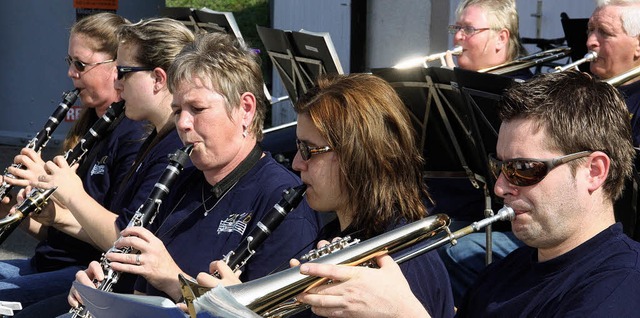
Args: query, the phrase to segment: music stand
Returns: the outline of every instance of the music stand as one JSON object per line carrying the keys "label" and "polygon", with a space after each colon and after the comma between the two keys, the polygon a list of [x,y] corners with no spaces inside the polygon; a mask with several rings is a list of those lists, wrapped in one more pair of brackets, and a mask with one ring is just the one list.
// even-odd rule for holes
{"label": "music stand", "polygon": [[[492,202],[501,202],[500,198],[496,197],[493,191],[494,181],[489,170],[488,153],[495,153],[499,129],[501,122],[498,116],[497,105],[502,98],[503,92],[514,83],[513,79],[503,76],[487,73],[482,73],[456,68],[455,67],[454,72],[463,97],[466,101],[467,111],[471,118],[473,134],[472,135],[476,143],[481,164],[482,174],[486,176],[485,185],[485,217],[493,216]],[[486,263],[489,264],[492,260],[492,225],[486,227]]]}
{"label": "music stand", "polygon": [[299,97],[311,87],[304,83],[294,56],[291,41],[290,33],[282,30],[269,28],[260,26],[257,26],[258,34],[263,44],[272,63],[276,68],[292,102],[295,103]]}
{"label": "music stand", "polygon": [[234,36],[239,42],[244,44],[244,40],[232,12],[221,12],[212,10],[208,8],[203,8],[199,10],[193,10],[193,14],[197,27],[207,32],[224,32]]}
{"label": "music stand", "polygon": [[[571,53],[570,54],[572,61],[576,61],[584,57],[584,56],[588,51],[586,43],[587,42],[588,18],[582,18],[570,19],[568,15],[563,11],[561,14],[561,22],[567,44],[571,49]],[[583,63],[578,68],[583,72],[589,72],[589,67],[590,63]]]}
{"label": "music stand", "polygon": [[294,56],[304,80],[307,85],[311,87],[315,81],[320,75],[327,74],[344,74],[342,67],[339,60],[337,52],[331,40],[329,33],[325,32],[313,32],[302,30],[298,32],[294,31],[291,32],[292,45],[294,50]]}
{"label": "music stand", "polygon": [[467,178],[475,188],[480,188],[479,181],[484,183],[484,178],[475,172],[479,168],[476,160],[477,154],[471,136],[469,117],[460,111],[464,102],[459,92],[455,86],[454,75],[451,70],[443,68],[430,68],[417,67],[406,69],[387,68],[371,69],[372,73],[386,80],[394,88],[409,110],[411,120],[416,132],[418,146],[425,160],[425,178]]}
{"label": "music stand", "polygon": [[198,27],[195,19],[192,12],[193,10],[188,7],[162,7],[159,12],[160,16],[171,18],[178,21],[182,22],[186,26],[192,31],[197,31]]}

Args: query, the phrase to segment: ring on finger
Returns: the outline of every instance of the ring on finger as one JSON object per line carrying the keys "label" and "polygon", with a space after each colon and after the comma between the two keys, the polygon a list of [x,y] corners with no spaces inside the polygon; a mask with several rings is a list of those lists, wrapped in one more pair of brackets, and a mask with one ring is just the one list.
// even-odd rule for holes
{"label": "ring on finger", "polygon": [[137,253],[135,260],[135,264],[139,266],[141,265],[140,256],[142,255],[138,254]]}

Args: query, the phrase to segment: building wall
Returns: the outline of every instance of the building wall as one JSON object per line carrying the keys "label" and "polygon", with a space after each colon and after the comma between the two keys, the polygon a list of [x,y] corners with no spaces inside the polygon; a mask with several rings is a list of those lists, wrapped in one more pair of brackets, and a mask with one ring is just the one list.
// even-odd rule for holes
{"label": "building wall", "polygon": [[[0,38],[3,42],[0,51],[0,144],[23,145],[38,132],[61,100],[61,93],[73,89],[71,81],[66,75],[68,67],[64,60],[67,52],[69,30],[75,20],[75,10],[71,0],[4,0],[0,6]],[[117,13],[131,20],[136,21],[144,17],[156,16],[160,6],[164,6],[164,0],[119,0],[119,7]],[[52,143],[56,144],[63,139],[71,123],[65,122],[56,130]]]}

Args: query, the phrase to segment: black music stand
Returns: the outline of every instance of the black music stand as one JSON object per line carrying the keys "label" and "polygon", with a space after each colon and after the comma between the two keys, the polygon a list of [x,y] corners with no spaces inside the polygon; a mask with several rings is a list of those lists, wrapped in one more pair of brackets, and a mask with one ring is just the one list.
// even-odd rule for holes
{"label": "black music stand", "polygon": [[[584,57],[588,50],[586,43],[587,42],[588,18],[581,18],[571,19],[565,12],[561,12],[561,22],[567,44],[571,49],[571,53],[570,54],[572,61],[576,61]],[[583,63],[578,68],[583,72],[589,72],[589,67],[590,63]]]}
{"label": "black music stand", "polygon": [[475,188],[480,188],[479,182],[484,183],[484,178],[475,172],[479,169],[474,143],[471,134],[469,118],[463,111],[464,102],[459,92],[455,86],[454,75],[451,70],[443,68],[431,68],[416,67],[407,69],[385,68],[371,70],[373,74],[381,77],[391,84],[409,109],[411,120],[417,135],[417,146],[422,150],[422,154],[425,159],[425,177],[430,178],[467,178]]}
{"label": "black music stand", "polygon": [[161,7],[159,13],[160,16],[171,18],[178,21],[182,22],[186,26],[192,31],[197,31],[198,27],[195,18],[193,14],[193,9],[188,7]]}
{"label": "black music stand", "polygon": [[[502,98],[503,92],[516,81],[508,77],[486,73],[481,73],[455,68],[454,71],[461,92],[466,104],[468,113],[471,117],[473,137],[477,146],[479,158],[482,169],[480,173],[486,177],[485,181],[485,218],[493,215],[492,202],[501,202],[502,200],[496,196],[492,190],[494,186],[495,182],[489,170],[488,154],[496,152],[496,147],[499,129],[501,122],[498,116],[497,105]],[[486,227],[486,264],[492,263],[492,238],[491,234],[492,230],[492,225]]]}
{"label": "black music stand", "polygon": [[232,12],[221,12],[212,10],[207,8],[204,8],[199,10],[193,10],[193,14],[197,27],[202,30],[208,32],[223,32],[234,36],[240,43],[244,43],[244,40]]}
{"label": "black music stand", "polygon": [[294,52],[294,56],[299,68],[305,82],[312,86],[315,81],[320,75],[327,74],[344,74],[342,67],[339,60],[338,55],[332,42],[329,33],[325,32],[313,32],[302,30],[298,32],[292,31],[291,35]]}
{"label": "black music stand", "polygon": [[[301,95],[307,92],[314,84],[317,77],[322,74],[342,74],[342,69],[336,52],[328,33],[311,34],[305,31],[294,32],[257,26],[257,30],[261,40],[287,91],[292,102],[295,103]],[[295,139],[295,122],[270,129],[261,144],[278,151],[274,156],[284,156],[278,161],[286,165],[291,163],[296,152]],[[290,135],[288,139],[283,136]]]}
{"label": "black music stand", "polygon": [[311,87],[303,81],[298,65],[295,60],[291,43],[291,33],[286,31],[259,26],[257,26],[258,34],[266,49],[269,57],[278,72],[291,101],[295,103],[299,97]]}

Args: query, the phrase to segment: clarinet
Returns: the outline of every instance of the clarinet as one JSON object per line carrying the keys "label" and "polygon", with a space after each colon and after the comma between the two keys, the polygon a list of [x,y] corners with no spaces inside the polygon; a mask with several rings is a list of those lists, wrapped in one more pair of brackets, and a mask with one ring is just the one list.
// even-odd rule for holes
{"label": "clarinet", "polygon": [[[307,186],[304,184],[284,190],[281,200],[275,204],[269,212],[260,220],[256,226],[239,245],[236,249],[229,252],[222,259],[234,272],[242,268],[253,255],[255,251],[266,239],[282,222],[288,213],[295,209],[301,201],[306,191]],[[180,274],[179,279],[181,283],[181,290],[183,291],[184,301],[188,308],[195,318],[195,309],[192,302],[211,288],[199,286],[196,281],[192,279]],[[212,274],[218,278],[221,278],[217,271]]]}
{"label": "clarinet", "polygon": [[[48,119],[44,126],[27,144],[24,148],[32,149],[36,152],[40,152],[47,144],[52,137],[52,134],[56,129],[60,123],[65,117],[70,108],[75,102],[79,94],[79,90],[77,88],[71,91],[63,93],[63,99],[53,113]],[[16,178],[12,174],[8,172],[8,168],[6,168],[3,175],[3,181],[0,187],[0,200],[4,199],[10,192],[14,186],[4,181],[7,178]],[[15,163],[10,166],[19,169],[23,168],[22,164],[15,164]]]}
{"label": "clarinet", "polygon": [[[271,210],[261,219],[253,230],[249,234],[239,245],[235,250],[229,252],[222,259],[234,272],[240,270],[253,255],[255,251],[266,239],[282,222],[288,213],[295,209],[301,201],[306,191],[307,186],[303,183],[302,185],[284,190],[281,200],[273,206]],[[215,273],[213,274],[220,278],[219,274]]]}
{"label": "clarinet", "polygon": [[[152,223],[155,218],[164,199],[169,192],[171,187],[183,169],[193,149],[193,145],[190,144],[168,155],[169,163],[155,185],[146,201],[139,207],[132,218],[129,222],[126,228],[137,226],[145,226]],[[115,243],[110,249],[101,256],[100,263],[105,277],[96,288],[100,290],[110,292],[119,279],[122,273],[112,270],[109,260],[104,256],[108,253],[137,254],[138,251],[130,247],[116,248]],[[71,317],[78,318],[91,317],[83,305],[70,309]]]}
{"label": "clarinet", "polygon": [[[107,110],[105,114],[92,126],[75,147],[67,151],[64,156],[65,159],[70,166],[80,161],[84,156],[103,136],[108,130],[117,117],[124,111],[124,101],[120,101],[112,104]],[[16,212],[0,220],[0,244],[2,244],[6,239],[19,225],[23,219],[32,213],[39,213],[48,202],[48,200],[55,191],[56,187],[49,189],[43,189],[35,188],[31,190],[24,201],[20,205],[16,205]]]}

